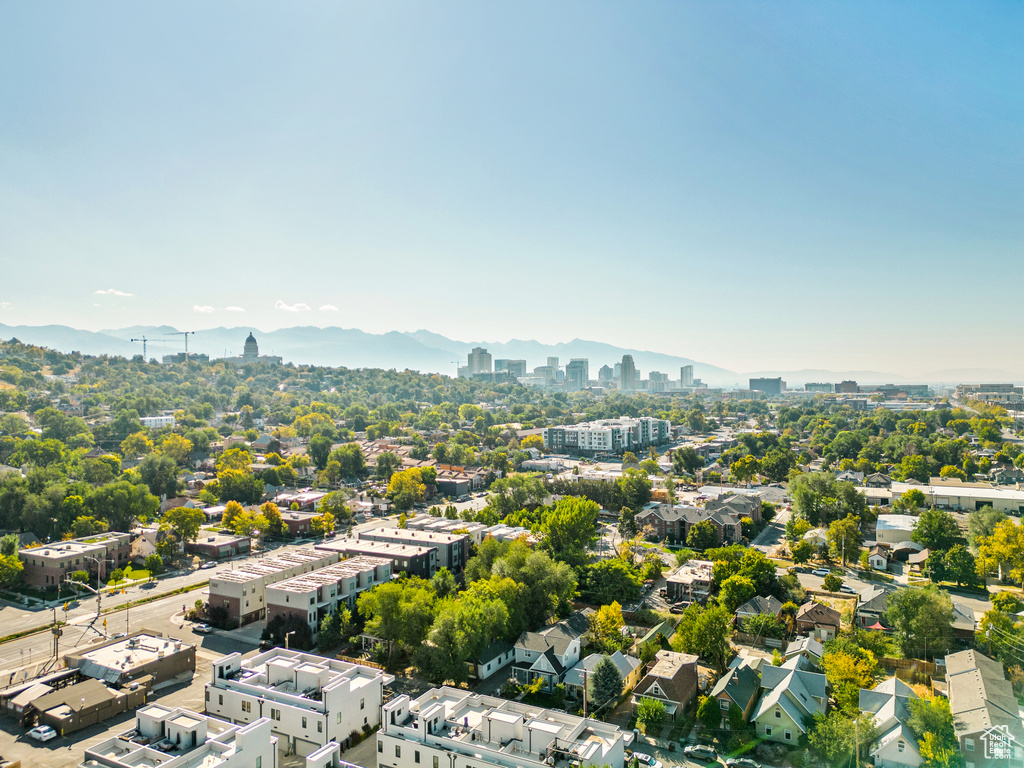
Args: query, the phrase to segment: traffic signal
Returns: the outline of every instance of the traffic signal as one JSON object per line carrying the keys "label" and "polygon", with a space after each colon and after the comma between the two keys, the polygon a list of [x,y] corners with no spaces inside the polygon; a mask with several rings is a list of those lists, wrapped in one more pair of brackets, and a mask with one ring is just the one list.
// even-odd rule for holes
{"label": "traffic signal", "polygon": [[103,619],[103,625],[105,629],[107,626],[107,620],[105,619]]}

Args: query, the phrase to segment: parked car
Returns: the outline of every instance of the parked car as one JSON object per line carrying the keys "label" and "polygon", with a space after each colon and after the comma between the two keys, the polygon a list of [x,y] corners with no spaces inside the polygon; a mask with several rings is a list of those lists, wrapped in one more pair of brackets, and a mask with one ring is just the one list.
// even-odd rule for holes
{"label": "parked car", "polygon": [[209,625],[205,623],[198,623],[193,626],[193,631],[200,634],[209,634],[213,632],[213,628]]}
{"label": "parked car", "polygon": [[667,587],[663,587],[659,589],[659,595],[662,597],[667,597]]}
{"label": "parked car", "polygon": [[121,639],[127,636],[127,634],[123,632],[119,632],[114,634],[110,636],[110,639],[114,640]]}
{"label": "parked car", "polygon": [[814,569],[811,573],[814,575],[821,577],[827,577],[831,572],[827,569],[821,568],[817,568],[819,569]]}
{"label": "parked car", "polygon": [[730,758],[726,760],[726,765],[729,768],[762,768],[761,764],[750,758]]}
{"label": "parked car", "polygon": [[857,594],[856,590],[852,587],[846,584],[842,584],[840,587],[840,592],[850,594]]}
{"label": "parked car", "polygon": [[650,768],[663,768],[663,764],[650,755],[645,753],[634,753],[633,757],[637,760],[640,765],[649,767]]}
{"label": "parked car", "polygon": [[684,748],[683,752],[685,756],[705,761],[712,762],[717,761],[717,752],[711,747],[703,745],[692,745]]}
{"label": "parked car", "polygon": [[57,732],[50,726],[46,725],[42,725],[34,728],[28,732],[28,736],[40,742],[45,742],[57,737]]}
{"label": "parked car", "polygon": [[200,568],[202,570],[216,568],[217,564],[213,562],[206,562],[201,565]]}

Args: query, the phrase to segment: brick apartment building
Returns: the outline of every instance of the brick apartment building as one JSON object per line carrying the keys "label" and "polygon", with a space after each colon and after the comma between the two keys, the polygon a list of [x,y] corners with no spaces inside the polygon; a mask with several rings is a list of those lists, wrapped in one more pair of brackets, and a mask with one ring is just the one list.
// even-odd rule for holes
{"label": "brick apartment building", "polygon": [[93,579],[98,575],[104,582],[111,571],[129,564],[131,559],[131,537],[128,533],[111,532],[50,544],[46,544],[20,550],[19,555],[24,566],[23,579],[27,585],[55,590],[65,577],[76,571],[86,570]]}
{"label": "brick apartment building", "polygon": [[431,547],[437,550],[437,568],[445,567],[454,574],[461,573],[468,559],[469,553],[470,536],[466,534],[442,533],[416,530],[392,528],[378,528],[358,533],[360,540],[373,541]]}

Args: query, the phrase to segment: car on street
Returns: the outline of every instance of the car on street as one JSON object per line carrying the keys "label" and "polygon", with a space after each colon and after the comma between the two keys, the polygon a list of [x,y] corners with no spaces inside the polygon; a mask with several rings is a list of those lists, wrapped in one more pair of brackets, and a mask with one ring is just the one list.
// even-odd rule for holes
{"label": "car on street", "polygon": [[212,569],[217,567],[217,564],[213,562],[207,562],[200,565],[200,570]]}
{"label": "car on street", "polygon": [[811,573],[816,576],[823,577],[828,576],[830,573],[829,569],[820,568],[814,569]]}
{"label": "car on street", "polygon": [[120,632],[114,634],[110,636],[110,639],[114,640],[123,638],[127,636],[128,635],[124,632]]}
{"label": "car on street", "polygon": [[648,768],[663,768],[663,764],[650,755],[645,753],[634,753],[634,757],[641,766],[648,766]]}
{"label": "car on street", "polygon": [[28,732],[28,736],[40,742],[45,742],[57,737],[57,732],[50,726],[46,725],[42,725],[34,728]]}
{"label": "car on street", "polygon": [[750,758],[730,758],[726,760],[726,766],[729,768],[762,768],[761,764]]}
{"label": "car on street", "polygon": [[703,745],[692,745],[684,748],[683,752],[685,756],[696,759],[711,762],[717,761],[717,752],[711,747]]}
{"label": "car on street", "polygon": [[842,584],[840,587],[840,592],[850,594],[857,594],[856,590],[852,587],[846,584]]}
{"label": "car on street", "polygon": [[193,626],[193,631],[200,634],[209,634],[213,632],[213,628],[209,625],[205,623],[198,623]]}

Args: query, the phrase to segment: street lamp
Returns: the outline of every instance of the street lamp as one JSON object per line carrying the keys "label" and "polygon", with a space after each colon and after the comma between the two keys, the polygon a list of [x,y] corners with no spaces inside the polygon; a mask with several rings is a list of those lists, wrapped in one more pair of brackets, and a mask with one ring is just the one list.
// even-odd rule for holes
{"label": "street lamp", "polygon": [[290,636],[295,634],[297,632],[294,630],[287,632],[285,636],[285,646],[286,650],[289,650],[289,640]]}

